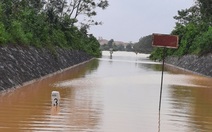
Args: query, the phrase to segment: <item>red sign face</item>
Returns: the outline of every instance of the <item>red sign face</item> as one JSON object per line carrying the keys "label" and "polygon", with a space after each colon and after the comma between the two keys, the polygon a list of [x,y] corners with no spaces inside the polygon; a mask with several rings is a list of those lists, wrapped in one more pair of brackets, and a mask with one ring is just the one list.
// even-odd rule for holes
{"label": "red sign face", "polygon": [[176,35],[172,35],[158,34],[153,34],[153,41],[152,45],[158,47],[174,48],[178,48],[178,36]]}

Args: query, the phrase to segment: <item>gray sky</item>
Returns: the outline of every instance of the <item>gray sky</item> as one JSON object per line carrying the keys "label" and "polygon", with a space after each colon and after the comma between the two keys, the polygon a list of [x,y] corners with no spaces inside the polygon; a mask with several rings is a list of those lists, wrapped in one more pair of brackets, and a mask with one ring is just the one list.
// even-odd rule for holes
{"label": "gray sky", "polygon": [[158,33],[169,34],[173,30],[176,21],[173,18],[173,16],[177,15],[177,11],[179,10],[188,8],[194,5],[194,0],[108,0],[110,5],[106,10],[97,10],[97,16],[94,17],[95,20],[104,22],[102,26],[92,26],[88,32],[91,33],[96,37],[102,37],[109,40],[114,39],[115,41],[134,42],[138,42],[141,37],[149,35],[153,33]]}

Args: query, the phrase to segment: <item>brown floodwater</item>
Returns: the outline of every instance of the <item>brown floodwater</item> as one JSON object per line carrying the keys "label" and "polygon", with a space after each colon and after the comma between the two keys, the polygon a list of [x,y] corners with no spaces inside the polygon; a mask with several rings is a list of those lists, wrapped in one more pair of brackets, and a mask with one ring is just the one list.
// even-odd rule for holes
{"label": "brown floodwater", "polygon": [[[160,81],[161,77],[161,63],[150,61],[147,57],[148,55],[123,52],[114,52],[112,57],[109,56],[109,52],[103,52],[103,57],[69,69],[55,75],[38,80],[31,84],[23,86],[17,89],[0,93],[0,131],[6,132],[31,131],[41,131],[96,132],[139,132],[143,131],[148,132],[203,132],[212,131],[212,78],[197,75],[169,66],[165,66],[161,111],[159,112]],[[51,91],[60,91],[60,105],[56,107],[51,106]]]}

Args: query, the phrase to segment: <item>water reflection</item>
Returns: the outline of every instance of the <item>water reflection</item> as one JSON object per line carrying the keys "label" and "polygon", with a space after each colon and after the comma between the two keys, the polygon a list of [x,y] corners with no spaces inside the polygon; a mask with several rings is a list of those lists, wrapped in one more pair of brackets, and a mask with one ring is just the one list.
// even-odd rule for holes
{"label": "water reflection", "polygon": [[52,106],[51,109],[51,115],[58,115],[60,111],[60,106]]}
{"label": "water reflection", "polygon": [[[196,131],[212,131],[212,101],[211,97],[212,91],[212,87],[211,78],[191,74],[175,68],[165,66],[162,106],[160,114],[158,110],[159,95],[160,89],[161,67],[161,63],[149,61],[146,55],[123,52],[114,52],[112,60],[109,55],[103,53],[103,58],[95,59],[88,63],[75,67],[64,72],[44,79],[10,92],[0,94],[0,131],[69,131],[86,132],[90,131],[95,132],[138,132],[142,131],[153,132],[157,131],[161,132]],[[61,96],[60,107],[51,107],[51,91],[59,91]]]}
{"label": "water reflection", "polygon": [[[178,123],[178,126],[186,126],[189,130],[190,131],[201,131],[203,130],[208,131],[212,130],[212,113],[211,115],[212,107],[212,101],[211,97],[212,89],[210,88],[199,87],[195,87],[175,86],[171,86],[169,90],[170,90],[170,96],[169,102],[171,103],[172,107],[170,110],[169,115],[172,120],[173,123]],[[180,121],[175,122],[178,118]],[[179,119],[184,119],[182,120]]]}
{"label": "water reflection", "polygon": [[161,114],[159,110],[158,115],[158,132],[160,132],[161,126]]}
{"label": "water reflection", "polygon": [[[141,64],[143,63],[139,64],[139,67],[142,69],[144,69],[148,71],[153,71],[151,70],[156,71],[157,71],[161,72],[162,68],[161,64]],[[165,69],[164,71],[166,71]]]}
{"label": "water reflection", "polygon": [[[169,94],[164,98],[166,98],[166,102],[170,104],[170,105],[171,106],[166,108],[166,114],[168,115],[169,125],[175,126],[179,126],[178,130],[183,131],[211,131],[212,129],[212,116],[211,112],[212,108],[212,98],[211,100],[212,87],[211,78],[209,78],[202,76],[196,75],[188,71],[185,71],[181,69],[175,68],[168,66],[166,66],[166,70],[167,68],[169,73],[173,73],[175,74],[175,81],[179,82],[177,83],[179,84],[173,84],[171,83],[167,89]],[[176,77],[180,77],[181,78],[176,78]],[[174,130],[173,128],[172,131]]]}
{"label": "water reflection", "polygon": [[[57,75],[36,82],[30,85],[25,86],[14,91],[9,92],[5,93],[1,93],[0,98],[1,107],[0,108],[0,131],[25,131],[23,130],[32,131],[75,131],[77,127],[79,131],[86,131],[91,129],[95,130],[99,123],[99,116],[101,113],[101,109],[96,109],[102,105],[101,102],[93,102],[92,98],[87,98],[86,90],[83,92],[82,88],[80,94],[76,89],[64,88],[63,89],[50,85],[54,82],[63,81],[69,79],[77,78],[86,76],[84,74],[90,74],[95,71],[98,66],[98,60],[94,60],[90,63],[84,64]],[[59,91],[61,95],[61,107],[51,107],[51,91],[55,91],[53,90]]]}

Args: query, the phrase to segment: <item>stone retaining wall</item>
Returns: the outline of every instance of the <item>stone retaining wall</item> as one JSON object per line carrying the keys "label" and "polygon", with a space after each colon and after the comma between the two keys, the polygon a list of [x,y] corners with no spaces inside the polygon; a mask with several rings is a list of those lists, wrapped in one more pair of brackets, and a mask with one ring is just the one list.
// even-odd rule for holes
{"label": "stone retaining wall", "polygon": [[21,47],[17,46],[15,47],[0,47],[0,90],[5,90],[21,84],[25,82],[31,81],[31,80],[45,76],[45,75],[53,73],[62,69],[64,69],[74,65],[88,60],[92,58],[92,57],[85,53],[86,52],[61,49],[56,49],[56,51],[54,52],[50,52],[50,50],[44,49],[37,49],[33,47]]}
{"label": "stone retaining wall", "polygon": [[212,77],[212,54],[208,54],[210,55],[201,56],[191,55],[186,55],[182,57],[167,57],[165,61],[166,63],[183,68],[184,69],[189,70],[193,72],[207,76]]}

